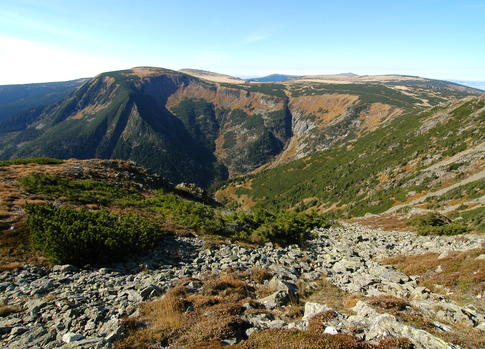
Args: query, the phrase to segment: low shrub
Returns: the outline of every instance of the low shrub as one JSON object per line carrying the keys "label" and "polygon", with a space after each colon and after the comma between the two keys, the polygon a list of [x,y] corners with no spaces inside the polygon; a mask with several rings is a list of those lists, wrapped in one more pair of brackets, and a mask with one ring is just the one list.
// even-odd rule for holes
{"label": "low shrub", "polygon": [[381,309],[388,310],[392,309],[393,310],[404,310],[410,305],[406,300],[396,297],[388,295],[380,295],[378,296],[372,296],[368,298],[368,303],[371,305]]}
{"label": "low shrub", "polygon": [[290,211],[273,212],[263,209],[258,208],[250,212],[241,211],[225,217],[226,225],[226,234],[234,237],[240,240],[258,243],[272,242],[281,245],[297,244],[302,246],[311,236],[311,230],[316,227],[329,227],[328,222],[320,215],[313,213],[298,213]]}
{"label": "low shrub", "polygon": [[141,196],[134,191],[123,188],[117,185],[101,181],[89,179],[71,179],[58,176],[39,173],[34,173],[18,179],[18,181],[24,190],[31,193],[42,194],[55,199],[60,197],[64,197],[73,202],[86,204],[93,203],[104,205],[113,204],[119,204],[123,205],[136,204],[136,200],[140,200]]}
{"label": "low shrub", "polygon": [[417,233],[424,236],[429,235],[455,235],[469,233],[472,229],[467,226],[457,223],[453,223],[451,219],[438,213],[433,212],[422,215],[416,216],[407,221],[407,225],[413,226],[417,228]]}
{"label": "low shrub", "polygon": [[251,233],[251,240],[258,242],[274,242],[281,245],[290,244],[294,244],[303,245],[311,236],[311,230],[316,227],[323,227],[328,226],[328,223],[319,216],[315,214],[310,214],[302,213],[298,214],[294,212],[283,212],[274,216],[273,219],[267,221]]}
{"label": "low shrub", "polygon": [[161,190],[155,194],[155,198],[146,200],[145,204],[157,212],[161,213],[167,217],[171,222],[187,229],[191,229],[203,234],[212,234],[216,235],[221,233],[223,229],[223,223],[220,216],[213,207],[205,204],[184,199],[172,193],[167,193]]}
{"label": "low shrub", "polygon": [[275,212],[259,208],[248,211],[238,211],[226,214],[208,205],[183,199],[172,193],[166,193],[159,191],[153,199],[146,200],[146,204],[154,210],[163,214],[172,222],[186,229],[191,229],[203,234],[219,235],[241,241],[256,243],[274,242],[280,245],[297,244],[302,245],[311,237],[310,230],[316,227],[329,227],[328,221],[318,214],[312,213],[298,213],[290,211]]}
{"label": "low shrub", "polygon": [[26,158],[10,160],[6,160],[0,161],[0,167],[12,165],[31,164],[58,164],[63,163],[63,161],[58,159],[43,157],[35,157],[33,158]]}
{"label": "low shrub", "polygon": [[91,211],[84,209],[79,210],[69,207],[60,207],[49,204],[27,204],[25,207],[28,225],[30,229],[32,247],[42,252],[53,263],[81,265],[88,264],[100,264],[119,260],[128,255],[145,251],[153,247],[163,234],[157,225],[147,220],[127,215],[118,215],[105,211]]}
{"label": "low shrub", "polygon": [[407,224],[411,226],[417,227],[426,226],[431,226],[435,227],[439,226],[443,226],[452,222],[451,221],[450,219],[438,213],[434,212],[430,212],[422,215],[415,216],[408,220]]}
{"label": "low shrub", "polygon": [[471,231],[472,229],[464,225],[455,223],[451,223],[446,225],[440,226],[422,226],[417,229],[418,234],[423,236],[430,235],[444,235],[449,236],[454,235],[465,234]]}

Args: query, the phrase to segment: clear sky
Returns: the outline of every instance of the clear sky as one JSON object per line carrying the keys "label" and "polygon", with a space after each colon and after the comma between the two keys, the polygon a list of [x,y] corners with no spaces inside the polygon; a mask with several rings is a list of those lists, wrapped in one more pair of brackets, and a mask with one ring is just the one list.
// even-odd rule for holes
{"label": "clear sky", "polygon": [[273,73],[300,74],[317,74],[351,72],[359,74],[379,74],[396,73],[448,79],[485,80],[485,0],[355,0],[351,1],[303,0],[184,0],[137,0],[0,0],[0,84],[63,80],[92,76],[104,71],[147,65],[173,69],[198,68],[238,76],[255,76]]}

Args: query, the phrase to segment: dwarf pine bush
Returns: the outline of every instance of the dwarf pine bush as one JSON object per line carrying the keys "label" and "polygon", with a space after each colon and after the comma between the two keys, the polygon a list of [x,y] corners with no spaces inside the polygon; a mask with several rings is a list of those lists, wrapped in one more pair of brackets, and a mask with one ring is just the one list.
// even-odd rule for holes
{"label": "dwarf pine bush", "polygon": [[61,207],[48,204],[27,204],[25,208],[27,213],[27,220],[30,230],[32,247],[42,252],[52,263],[61,264],[67,263],[76,265],[95,264],[117,261],[128,255],[145,251],[153,247],[158,240],[162,237],[163,233],[155,223],[134,216],[113,214],[107,211],[92,211],[84,209],[77,210],[70,207]]}

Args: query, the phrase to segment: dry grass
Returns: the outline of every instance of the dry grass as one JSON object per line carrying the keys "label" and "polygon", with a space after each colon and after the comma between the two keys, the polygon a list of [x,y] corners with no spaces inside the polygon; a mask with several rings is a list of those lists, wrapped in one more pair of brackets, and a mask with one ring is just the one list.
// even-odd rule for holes
{"label": "dry grass", "polygon": [[336,286],[324,278],[320,280],[304,285],[300,285],[299,289],[301,290],[300,298],[306,302],[315,302],[324,304],[339,312],[349,314],[351,309],[357,302],[360,298],[360,296],[356,294],[349,294]]}
{"label": "dry grass", "polygon": [[361,295],[359,294],[348,294],[342,299],[342,303],[343,307],[349,309],[355,307],[358,302],[361,298]]}
{"label": "dry grass", "polygon": [[141,304],[140,309],[140,315],[135,319],[126,320],[125,328],[128,335],[116,344],[116,348],[145,348],[154,343],[165,345],[173,344],[186,346],[190,344],[190,348],[214,347],[215,343],[219,343],[221,338],[241,336],[248,327],[246,323],[239,317],[244,311],[243,302],[247,301],[247,297],[254,296],[254,290],[235,274],[229,274],[225,273],[218,276],[211,276],[202,281],[199,291],[192,294],[186,286],[190,280],[181,280],[179,285],[166,293],[161,299],[152,302]]}
{"label": "dry grass", "polygon": [[348,220],[349,222],[356,223],[375,229],[381,229],[385,231],[416,231],[415,227],[411,227],[406,224],[408,218],[394,214],[387,214],[385,215],[374,216],[368,217],[363,217],[355,218]]}
{"label": "dry grass", "polygon": [[277,329],[275,330],[265,330],[257,332],[246,341],[231,347],[237,349],[279,349],[283,348],[288,349],[369,349],[373,348],[378,349],[408,349],[412,348],[412,344],[407,339],[393,339],[382,341],[378,344],[372,344],[365,342],[360,342],[353,336],[346,334],[340,334],[334,335],[324,334],[313,331],[304,331]]}
{"label": "dry grass", "polygon": [[274,293],[275,292],[272,288],[262,285],[264,286],[258,286],[256,289],[256,294],[258,298],[263,298],[268,296]]}
{"label": "dry grass", "polygon": [[313,332],[319,332],[323,333],[326,327],[326,324],[337,317],[337,313],[333,310],[328,310],[317,314],[310,319],[309,322],[309,330]]}
{"label": "dry grass", "polygon": [[21,267],[26,264],[47,265],[46,260],[39,254],[29,249],[30,242],[30,238],[26,224],[24,220],[23,220],[14,224],[14,229],[7,229],[0,232],[0,271],[6,271]]}
{"label": "dry grass", "polygon": [[396,297],[388,295],[380,295],[378,296],[372,296],[367,298],[367,303],[375,307],[385,310],[404,310],[410,305],[406,300]]}
{"label": "dry grass", "polygon": [[13,313],[19,312],[22,309],[18,306],[4,305],[0,305],[0,317],[5,317]]}
{"label": "dry grass", "polygon": [[250,279],[255,282],[259,284],[262,284],[265,280],[269,280],[271,278],[272,274],[266,270],[260,267],[255,266],[251,269],[250,274]]}
{"label": "dry grass", "polygon": [[[221,340],[229,338],[245,338],[245,332],[249,325],[243,318],[242,314],[272,313],[266,309],[253,309],[246,311],[242,304],[248,302],[257,307],[257,303],[251,300],[256,296],[255,290],[246,283],[252,280],[249,273],[224,273],[217,276],[209,276],[201,280],[181,280],[177,286],[166,293],[161,299],[141,305],[139,316],[125,320],[124,325],[126,336],[115,344],[115,348],[138,348],[163,347],[195,349],[210,348],[222,348]],[[265,330],[254,333],[251,337],[238,344],[224,347],[233,349],[280,348],[309,348],[344,348],[348,349],[361,348],[374,348],[379,349],[390,348],[410,348],[408,341],[400,339],[394,339],[378,344],[369,344],[347,334],[329,335],[323,333],[325,323],[336,317],[335,311],[326,311],[313,318],[309,331],[287,330]],[[198,285],[197,291],[188,287],[189,283]],[[295,305],[293,310],[297,312],[302,310]],[[330,290],[328,285],[320,290]]]}
{"label": "dry grass", "polygon": [[[471,250],[462,252],[452,252],[446,258],[438,259],[439,254],[431,253],[408,256],[404,255],[386,258],[382,263],[393,265],[403,272],[409,275],[418,275],[420,283],[424,286],[429,288],[435,292],[440,292],[442,289],[435,285],[440,285],[449,289],[449,297],[461,304],[472,304],[478,308],[481,312],[485,312],[485,304],[482,300],[485,291],[485,287],[483,283],[485,279],[485,260],[481,260],[475,259],[480,255],[485,253],[485,248]],[[437,272],[438,266],[443,271]]]}

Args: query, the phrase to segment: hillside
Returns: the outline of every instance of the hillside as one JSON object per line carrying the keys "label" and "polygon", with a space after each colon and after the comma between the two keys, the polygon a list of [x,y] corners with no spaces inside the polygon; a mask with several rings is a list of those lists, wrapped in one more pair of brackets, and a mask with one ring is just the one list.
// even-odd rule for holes
{"label": "hillside", "polygon": [[191,69],[188,68],[179,70],[181,72],[195,77],[214,82],[223,83],[233,83],[237,84],[244,83],[244,80],[229,75],[212,72],[204,70],[196,69]]}
{"label": "hillside", "polygon": [[61,100],[68,96],[73,91],[89,79],[78,79],[73,81],[43,83],[12,85],[0,85],[0,130],[2,127],[2,121],[20,112],[56,102]]}
{"label": "hillside", "polygon": [[295,347],[363,349],[483,347],[484,306],[479,297],[483,278],[483,236],[472,234],[442,236],[373,229],[354,224],[333,225],[313,214],[263,211],[235,212],[212,201],[201,189],[188,185],[175,186],[166,180],[130,162],[114,160],[62,160],[35,158],[0,162],[0,292],[0,346],[11,348],[92,348],[97,347],[132,348],[191,346],[234,349]]}
{"label": "hillside", "polygon": [[224,83],[211,81],[194,76],[208,76],[215,73],[190,70],[192,75],[160,68],[140,67],[128,70],[103,73],[90,80],[62,101],[16,114],[5,122],[0,129],[0,158],[5,159],[34,156],[46,156],[64,159],[73,157],[83,159],[95,158],[132,160],[175,182],[192,182],[207,188],[212,184],[257,170],[288,162],[360,137],[386,124],[398,116],[412,111],[416,112],[433,105],[479,92],[459,85],[420,78],[405,79],[405,83],[396,84],[392,79],[363,80],[356,83],[328,83],[305,81],[286,83]]}
{"label": "hillside", "polygon": [[300,77],[295,75],[275,74],[271,74],[266,76],[246,79],[246,81],[253,82],[280,82]]}
{"label": "hillside", "polygon": [[398,211],[405,212],[414,209],[436,210],[473,224],[477,230],[485,231],[483,199],[485,192],[484,146],[485,136],[485,97],[472,97],[438,106],[420,113],[415,112],[401,115],[385,126],[345,144],[263,172],[234,180],[220,189],[216,197],[223,202],[249,207],[257,206],[266,207],[291,208],[299,210],[316,209],[334,217],[352,217]]}

